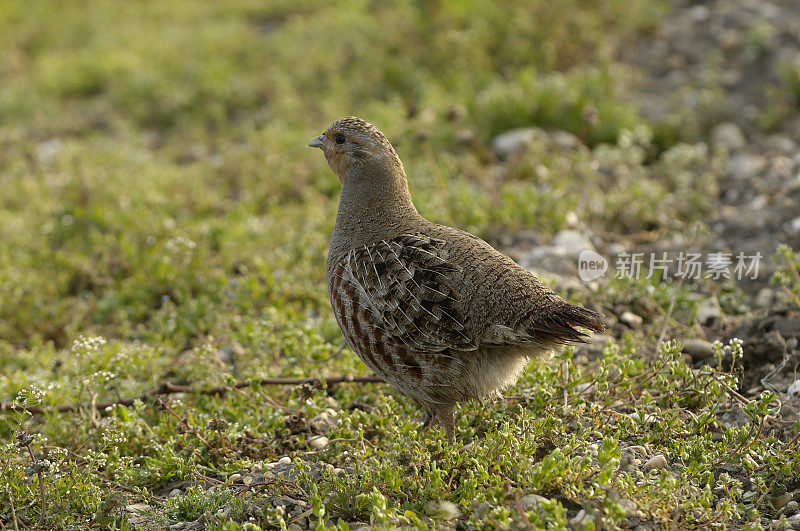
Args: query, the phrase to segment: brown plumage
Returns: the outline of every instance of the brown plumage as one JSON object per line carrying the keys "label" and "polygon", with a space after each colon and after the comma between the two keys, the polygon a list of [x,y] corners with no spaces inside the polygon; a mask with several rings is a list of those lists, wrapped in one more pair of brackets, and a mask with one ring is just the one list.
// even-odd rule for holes
{"label": "brown plumage", "polygon": [[564,301],[535,276],[476,236],[456,229],[431,223],[420,215],[411,200],[403,165],[389,141],[376,127],[358,118],[348,116],[333,123],[323,134],[311,140],[308,145],[322,149],[329,164],[342,183],[340,202],[326,268],[328,290],[336,319],[348,344],[375,373],[424,407],[434,417],[441,421],[450,440],[454,439],[454,413],[456,402],[485,398],[515,381],[530,359],[547,355],[559,346],[586,337],[577,327],[603,331],[602,315]]}

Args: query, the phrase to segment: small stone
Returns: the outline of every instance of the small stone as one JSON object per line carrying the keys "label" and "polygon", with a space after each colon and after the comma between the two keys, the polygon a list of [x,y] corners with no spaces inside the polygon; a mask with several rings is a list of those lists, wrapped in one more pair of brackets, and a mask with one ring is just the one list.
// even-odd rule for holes
{"label": "small stone", "polygon": [[51,163],[62,148],[62,141],[58,138],[52,138],[52,139],[39,143],[35,149],[35,156],[39,162],[47,164]]}
{"label": "small stone", "polygon": [[644,466],[645,471],[648,472],[655,470],[661,469],[667,466],[668,462],[665,456],[660,454],[653,457],[646,462]]}
{"label": "small stone", "polygon": [[621,498],[618,502],[625,512],[627,516],[633,514],[638,510],[637,504],[632,500],[627,498]]}
{"label": "small stone", "polygon": [[333,473],[339,476],[345,475],[345,473],[346,473],[344,469],[340,468],[336,467],[338,468],[334,468]]}
{"label": "small stone", "polygon": [[549,136],[555,145],[563,149],[577,149],[582,148],[583,144],[578,137],[571,133],[561,130],[551,131]]}
{"label": "small stone", "polygon": [[[714,144],[724,145],[728,150],[733,151],[741,149],[745,146],[746,142],[745,136],[737,124],[730,122],[724,122],[716,125],[711,131],[711,139]],[[700,8],[705,6],[696,6]]]}
{"label": "small stone", "polygon": [[682,351],[690,356],[695,363],[712,357],[713,353],[712,344],[708,341],[696,339],[692,339],[684,341]]}
{"label": "small stone", "polygon": [[693,22],[698,23],[704,22],[710,18],[711,14],[709,8],[704,5],[694,5],[686,11]]}
{"label": "small stone", "polygon": [[766,160],[760,156],[743,153],[738,153],[730,157],[726,169],[727,173],[735,180],[747,180],[754,177],[766,167]]}
{"label": "small stone", "polygon": [[309,422],[309,426],[315,433],[327,433],[338,424],[338,416],[337,412],[329,408],[312,418]]}
{"label": "small stone", "polygon": [[789,501],[785,507],[784,513],[787,514],[793,514],[797,513],[800,508],[800,503],[799,505],[797,501]]}
{"label": "small stone", "polygon": [[792,501],[792,495],[787,492],[783,493],[783,494],[773,497],[771,501],[772,506],[775,510],[779,510],[786,506],[790,502]]}
{"label": "small stone", "polygon": [[565,223],[568,227],[572,228],[577,227],[579,223],[579,219],[577,215],[574,211],[568,211],[565,216]]}
{"label": "small stone", "polygon": [[168,497],[171,498],[180,496],[184,493],[180,490],[182,489],[174,488],[176,489],[173,489],[169,492]]}
{"label": "small stone", "polygon": [[643,446],[639,445],[628,446],[628,450],[636,455],[644,456],[648,455],[646,450]]}
{"label": "small stone", "polygon": [[562,276],[577,276],[578,269],[575,261],[568,257],[564,249],[554,246],[540,246],[534,248],[519,260],[519,264],[523,267],[539,274],[543,272],[553,273]]}
{"label": "small stone", "polygon": [[287,496],[275,496],[270,501],[274,507],[282,506],[288,509],[293,508],[299,501]]}
{"label": "small stone", "polygon": [[721,318],[721,313],[718,305],[715,300],[708,299],[701,302],[698,306],[696,312],[698,322],[702,325],[707,325]]}
{"label": "small stone", "polygon": [[800,380],[796,380],[788,387],[787,392],[789,395],[796,396],[800,395]]}
{"label": "small stone", "polygon": [[287,526],[288,531],[301,531],[304,529],[298,524],[293,522]]}
{"label": "small stone", "polygon": [[620,314],[619,321],[633,328],[640,327],[643,323],[643,318],[629,311],[624,311],[621,316]]}
{"label": "small stone", "polygon": [[766,287],[760,289],[756,296],[754,301],[754,305],[758,308],[767,308],[771,305],[774,298],[774,290]]}
{"label": "small stone", "polygon": [[520,505],[524,511],[529,511],[538,507],[543,503],[549,502],[549,499],[539,495],[535,494],[529,494],[518,500]]}
{"label": "small stone", "polygon": [[594,521],[593,517],[587,514],[585,510],[581,509],[573,518],[569,520],[569,523],[574,526],[582,525],[582,523]]}
{"label": "small stone", "polygon": [[151,506],[147,504],[141,503],[125,505],[125,510],[132,513],[135,512],[142,512],[150,510]]}
{"label": "small stone", "polygon": [[553,246],[563,249],[565,254],[574,260],[576,260],[583,250],[596,250],[590,239],[580,232],[576,230],[562,230],[555,235],[553,242]]}
{"label": "small stone", "polygon": [[797,144],[791,139],[785,136],[779,135],[771,135],[766,140],[766,146],[770,149],[788,155],[796,154],[797,148]]}
{"label": "small stone", "polygon": [[500,158],[506,159],[515,155],[530,145],[533,144],[537,137],[544,136],[544,132],[540,129],[536,128],[517,128],[504,132],[492,139],[491,143],[492,149]]}
{"label": "small stone", "polygon": [[287,456],[283,456],[285,457],[280,458],[277,463],[278,465],[282,465],[291,464],[291,458]]}
{"label": "small stone", "polygon": [[242,477],[243,476],[239,473],[234,473],[229,476],[229,480],[234,483],[239,481]]}
{"label": "small stone", "polygon": [[796,514],[788,518],[788,521],[792,529],[800,529],[800,514]]}
{"label": "small stone", "polygon": [[327,447],[329,443],[329,439],[324,436],[318,436],[310,439],[308,443],[312,450],[320,451]]}

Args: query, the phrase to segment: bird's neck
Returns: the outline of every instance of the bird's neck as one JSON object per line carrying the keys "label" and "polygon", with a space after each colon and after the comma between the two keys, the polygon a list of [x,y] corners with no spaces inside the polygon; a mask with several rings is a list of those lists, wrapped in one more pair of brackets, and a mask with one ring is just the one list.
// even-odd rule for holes
{"label": "bird's neck", "polygon": [[373,171],[355,171],[346,176],[343,180],[338,212],[329,254],[330,258],[336,258],[358,247],[393,237],[412,228],[422,220],[412,201],[404,171],[400,168],[380,169]]}

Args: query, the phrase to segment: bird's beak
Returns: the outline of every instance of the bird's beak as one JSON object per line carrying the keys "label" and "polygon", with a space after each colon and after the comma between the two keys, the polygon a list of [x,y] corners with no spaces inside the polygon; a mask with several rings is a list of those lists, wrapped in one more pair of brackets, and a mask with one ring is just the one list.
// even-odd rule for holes
{"label": "bird's beak", "polygon": [[323,149],[324,145],[323,141],[324,135],[321,135],[314,138],[309,141],[306,147],[313,147]]}

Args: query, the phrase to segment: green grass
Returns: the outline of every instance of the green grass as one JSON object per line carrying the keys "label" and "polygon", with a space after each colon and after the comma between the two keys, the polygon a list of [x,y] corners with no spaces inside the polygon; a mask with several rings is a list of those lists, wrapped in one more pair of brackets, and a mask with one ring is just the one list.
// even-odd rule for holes
{"label": "green grass", "polygon": [[[769,496],[797,472],[797,447],[719,421],[732,380],[726,372],[693,373],[671,345],[650,361],[643,361],[664,321],[676,335],[693,333],[692,298],[680,285],[612,283],[593,299],[610,306],[644,300],[655,309],[653,326],[589,364],[566,352],[550,365],[533,365],[503,402],[461,407],[457,432],[466,449],[448,447],[438,429],[421,431],[415,407],[383,385],[259,386],[259,378],[366,374],[366,367],[343,345],[324,287],[324,260],[336,210],[338,184],[317,152],[305,151],[305,142],[342,115],[359,114],[386,132],[405,162],[416,203],[427,217],[484,235],[534,226],[545,237],[564,227],[569,210],[592,227],[621,233],[682,231],[712,209],[725,158],[676,135],[654,144],[653,133],[667,126],[644,121],[633,98],[635,73],[614,60],[617,50],[655,27],[662,6],[643,1],[503,2],[357,2],[125,2],[5,2],[0,5],[0,179],[0,400],[45,407],[42,416],[6,411],[0,424],[0,523],[37,525],[44,486],[45,526],[132,528],[127,504],[148,503],[143,518],[157,526],[204,517],[212,530],[283,526],[293,517],[270,502],[278,494],[304,500],[312,512],[302,518],[332,526],[357,521],[418,527],[458,516],[479,527],[531,525],[563,527],[577,508],[585,509],[599,528],[625,524],[621,500],[632,499],[645,518],[660,524],[748,522],[770,514]],[[587,146],[571,151],[544,137],[503,167],[487,149],[493,135],[521,125],[566,130]],[[141,395],[167,381],[201,390],[245,380],[253,385],[218,396],[189,393],[123,407],[57,413],[58,405],[96,403]],[[328,448],[310,452],[308,421],[329,408],[338,413]],[[246,487],[229,476],[262,470],[288,455],[297,468],[290,481],[265,474],[261,485]],[[668,457],[669,469],[644,475],[626,449],[635,444]],[[521,512],[514,500],[535,492],[551,501]],[[768,397],[753,401],[747,414],[755,426],[771,405]],[[720,466],[754,475],[747,485]],[[676,301],[674,319],[665,320],[672,300]],[[166,497],[176,485],[183,489],[180,497]]]}

